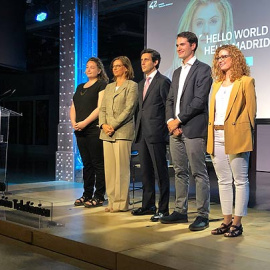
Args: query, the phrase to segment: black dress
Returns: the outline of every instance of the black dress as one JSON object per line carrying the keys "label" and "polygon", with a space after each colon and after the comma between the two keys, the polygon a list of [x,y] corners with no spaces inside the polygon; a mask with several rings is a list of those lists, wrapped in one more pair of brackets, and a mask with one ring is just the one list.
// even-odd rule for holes
{"label": "black dress", "polygon": [[[98,124],[98,119],[97,119],[88,125],[81,131],[75,131],[76,138],[79,151],[82,159],[83,165],[83,169],[84,191],[83,196],[85,196],[87,200],[94,197],[104,201],[105,187],[104,162],[103,153],[103,142],[99,139],[100,131]],[[99,92],[105,89],[106,85],[106,82],[102,80],[98,80],[98,81],[88,88],[83,88],[84,84],[80,84],[77,88],[75,93],[73,97],[73,102],[75,107],[76,117],[76,122],[82,121],[88,117],[91,113],[93,111],[97,108]],[[93,191],[95,186],[95,192]]]}

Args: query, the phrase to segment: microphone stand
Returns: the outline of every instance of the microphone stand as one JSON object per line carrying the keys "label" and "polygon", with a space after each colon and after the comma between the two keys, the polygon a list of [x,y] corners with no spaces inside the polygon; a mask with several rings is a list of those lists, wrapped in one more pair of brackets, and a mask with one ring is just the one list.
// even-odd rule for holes
{"label": "microphone stand", "polygon": [[[13,194],[8,191],[8,180],[6,178],[6,170],[5,173],[5,182],[1,183],[0,184],[0,193],[1,191],[6,195],[8,195]],[[6,91],[0,95],[0,102],[8,98],[13,95],[16,91],[16,89],[10,89]],[[0,120],[0,132],[1,130],[1,118]],[[7,164],[5,164],[6,168],[5,167],[5,171],[7,167]],[[1,133],[0,135],[1,137]],[[8,138],[7,139],[8,141]]]}

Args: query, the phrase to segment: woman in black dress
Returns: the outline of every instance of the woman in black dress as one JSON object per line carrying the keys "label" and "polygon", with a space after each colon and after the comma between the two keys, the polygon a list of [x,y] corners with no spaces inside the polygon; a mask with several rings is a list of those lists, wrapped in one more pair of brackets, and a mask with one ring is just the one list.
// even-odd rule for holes
{"label": "woman in black dress", "polygon": [[88,78],[88,82],[79,84],[74,95],[70,111],[70,116],[72,127],[74,128],[78,147],[83,163],[83,170],[84,190],[83,195],[74,202],[75,206],[95,207],[102,206],[104,201],[105,187],[104,162],[103,155],[103,146],[102,142],[99,138],[100,132],[98,125],[99,105],[102,100],[104,90],[108,82],[108,78],[104,69],[104,67],[100,59],[92,56],[87,62],[86,68],[85,72]]}

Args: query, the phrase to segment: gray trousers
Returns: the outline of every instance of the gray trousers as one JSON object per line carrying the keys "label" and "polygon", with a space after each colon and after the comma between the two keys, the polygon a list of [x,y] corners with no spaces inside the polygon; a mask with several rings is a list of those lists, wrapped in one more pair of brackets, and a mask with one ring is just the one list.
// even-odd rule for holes
{"label": "gray trousers", "polygon": [[196,186],[196,203],[198,215],[208,218],[210,207],[210,188],[209,177],[207,171],[205,160],[206,146],[206,138],[196,138],[190,139],[186,137],[183,134],[179,137],[170,136],[170,149],[175,172],[175,188],[176,192],[175,211],[183,214],[187,214],[188,208],[188,201],[189,179],[189,166],[190,166],[192,174],[195,180]]}

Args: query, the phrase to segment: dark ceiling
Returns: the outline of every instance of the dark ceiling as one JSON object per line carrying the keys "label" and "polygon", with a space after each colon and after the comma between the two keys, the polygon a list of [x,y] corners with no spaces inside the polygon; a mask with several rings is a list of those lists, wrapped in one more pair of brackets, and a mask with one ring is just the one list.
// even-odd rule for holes
{"label": "dark ceiling", "polygon": [[[115,57],[119,55],[126,55],[131,59],[138,59],[141,50],[143,49],[144,43],[145,8],[146,0],[99,0],[99,7],[98,32],[98,44],[99,56],[103,61],[105,65],[109,65],[110,61]],[[26,0],[26,31],[27,53],[27,70],[45,69],[53,67],[58,67],[59,61],[59,12],[60,0]],[[39,10],[46,8],[48,16],[47,20],[41,23],[35,22],[35,16]]]}

